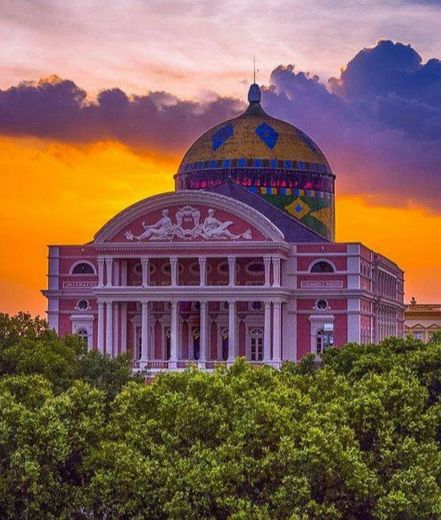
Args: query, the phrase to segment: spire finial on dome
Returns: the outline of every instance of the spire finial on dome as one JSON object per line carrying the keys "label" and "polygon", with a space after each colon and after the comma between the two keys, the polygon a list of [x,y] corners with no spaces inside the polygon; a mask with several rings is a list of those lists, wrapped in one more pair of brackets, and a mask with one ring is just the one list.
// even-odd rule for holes
{"label": "spire finial on dome", "polygon": [[255,55],[253,55],[253,82],[250,86],[248,94],[248,100],[250,104],[260,104],[261,98],[261,93],[260,88],[256,83],[256,72],[258,72],[258,69],[256,69],[256,64]]}

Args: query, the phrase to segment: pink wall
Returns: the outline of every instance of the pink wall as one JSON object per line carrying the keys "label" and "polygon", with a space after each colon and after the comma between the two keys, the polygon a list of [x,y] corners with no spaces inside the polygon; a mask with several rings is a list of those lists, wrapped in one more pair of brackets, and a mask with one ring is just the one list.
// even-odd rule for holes
{"label": "pink wall", "polygon": [[347,326],[348,322],[346,314],[335,315],[334,328],[334,347],[341,347],[347,343]]}
{"label": "pink wall", "polygon": [[311,337],[311,332],[310,323],[307,315],[302,315],[298,314],[297,317],[297,360],[299,360],[307,354],[310,353]]}

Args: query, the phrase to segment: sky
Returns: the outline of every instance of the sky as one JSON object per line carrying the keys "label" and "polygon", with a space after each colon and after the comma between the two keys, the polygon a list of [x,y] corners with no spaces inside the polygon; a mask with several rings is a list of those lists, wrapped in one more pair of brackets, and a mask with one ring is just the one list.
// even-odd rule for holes
{"label": "sky", "polygon": [[291,122],[309,134],[321,146],[337,176],[337,240],[360,241],[395,260],[406,272],[406,302],[414,295],[419,302],[441,302],[441,110],[441,1],[380,1],[276,0],[269,2],[250,0],[189,1],[121,0],[67,2],[60,0],[1,0],[0,15],[0,313],[24,310],[43,315],[46,303],[39,291],[46,286],[47,244],[88,242],[105,221],[129,204],[153,194],[173,189],[172,177],[186,148],[207,128],[242,111],[256,54],[257,80],[263,91],[263,105],[271,114]]}

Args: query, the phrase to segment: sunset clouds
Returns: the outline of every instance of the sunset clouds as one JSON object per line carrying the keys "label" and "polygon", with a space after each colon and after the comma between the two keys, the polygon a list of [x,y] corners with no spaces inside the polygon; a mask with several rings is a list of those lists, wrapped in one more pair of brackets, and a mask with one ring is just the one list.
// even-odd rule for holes
{"label": "sunset clouds", "polygon": [[[278,66],[272,72],[269,86],[264,86],[263,105],[272,115],[289,121],[310,134],[324,150],[337,176],[339,193],[360,194],[377,203],[388,203],[393,197],[393,204],[404,206],[410,203],[441,211],[441,62],[433,57],[424,64],[420,55],[408,45],[381,40],[375,47],[362,50],[351,59],[338,78],[332,78],[326,83],[291,66]],[[244,100],[215,96],[205,101],[186,101],[166,92],[153,92],[146,95],[129,95],[118,88],[102,90],[93,101],[74,81],[52,77],[40,82],[25,82],[0,92],[0,134],[37,137],[72,143],[118,142],[141,154],[154,152],[172,156],[180,155],[206,129],[238,113],[244,108]]]}

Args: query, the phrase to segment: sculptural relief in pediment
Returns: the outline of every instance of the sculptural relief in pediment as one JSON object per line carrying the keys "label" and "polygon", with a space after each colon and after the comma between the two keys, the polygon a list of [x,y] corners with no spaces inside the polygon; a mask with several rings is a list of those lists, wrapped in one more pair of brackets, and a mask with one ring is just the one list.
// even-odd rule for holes
{"label": "sculptural relief in pediment", "polygon": [[230,215],[218,216],[219,211],[209,207],[199,208],[188,205],[183,207],[173,208],[163,208],[157,217],[148,219],[149,215],[141,221],[135,222],[124,231],[124,238],[129,241],[151,241],[158,240],[162,241],[183,240],[203,240],[214,241],[231,240],[253,240],[253,233],[250,227],[244,227],[245,222]]}

